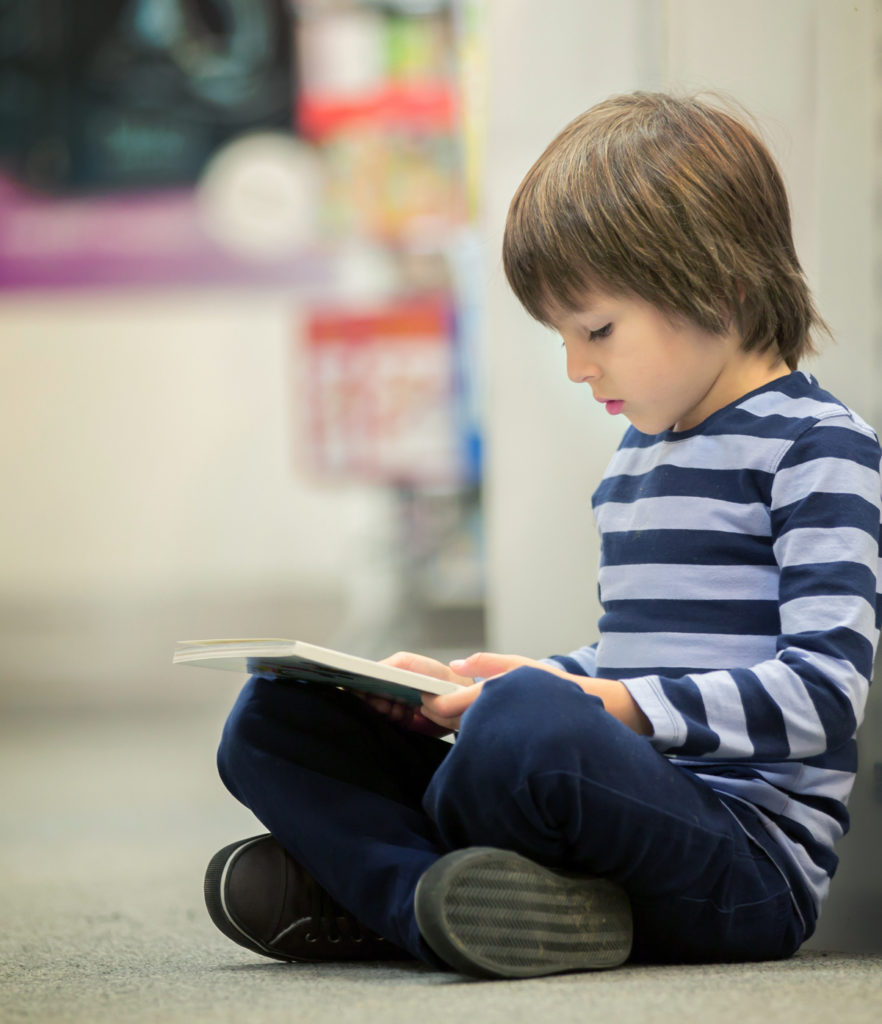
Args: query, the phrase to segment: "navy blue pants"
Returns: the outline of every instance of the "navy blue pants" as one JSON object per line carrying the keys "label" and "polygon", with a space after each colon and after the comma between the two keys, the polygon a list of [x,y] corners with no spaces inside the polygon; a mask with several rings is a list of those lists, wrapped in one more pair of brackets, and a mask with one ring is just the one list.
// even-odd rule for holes
{"label": "navy blue pants", "polygon": [[600,701],[569,681],[529,667],[487,682],[463,718],[455,745],[405,730],[352,695],[329,687],[253,677],[246,683],[225,725],[218,755],[219,773],[228,788],[333,897],[367,926],[416,957],[430,960],[419,934],[413,910],[413,891],[422,873],[444,852],[478,844],[514,850],[548,866],[614,879],[630,893],[636,939],[632,959],[649,963],[773,959],[791,955],[807,937],[784,878],[765,852],[751,841],[718,795],[690,773],[674,765],[605,711]]}

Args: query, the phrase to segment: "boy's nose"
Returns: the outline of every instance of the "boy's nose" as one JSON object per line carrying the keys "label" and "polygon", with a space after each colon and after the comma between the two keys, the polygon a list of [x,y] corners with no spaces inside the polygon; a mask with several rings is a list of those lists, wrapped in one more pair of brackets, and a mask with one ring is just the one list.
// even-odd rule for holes
{"label": "boy's nose", "polygon": [[599,370],[594,362],[575,356],[568,351],[567,356],[566,366],[568,378],[575,383],[584,383],[596,379],[599,375]]}

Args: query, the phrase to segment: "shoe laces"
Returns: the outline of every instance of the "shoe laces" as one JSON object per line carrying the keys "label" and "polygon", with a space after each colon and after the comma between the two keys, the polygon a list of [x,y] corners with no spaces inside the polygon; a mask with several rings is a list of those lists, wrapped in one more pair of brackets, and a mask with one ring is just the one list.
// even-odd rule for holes
{"label": "shoe laces", "polygon": [[323,932],[331,943],[339,942],[343,937],[340,925],[344,924],[346,930],[353,941],[360,942],[366,938],[365,930],[359,921],[337,903],[323,887],[315,882],[310,887],[310,926],[304,937],[309,942],[317,942]]}

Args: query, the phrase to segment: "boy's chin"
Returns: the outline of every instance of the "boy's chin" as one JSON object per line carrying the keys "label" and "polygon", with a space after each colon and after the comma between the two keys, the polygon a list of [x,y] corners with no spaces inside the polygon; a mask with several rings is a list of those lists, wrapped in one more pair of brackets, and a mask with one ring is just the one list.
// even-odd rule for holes
{"label": "boy's chin", "polygon": [[649,435],[654,435],[659,434],[671,428],[671,424],[666,424],[659,420],[648,417],[643,417],[639,415],[628,415],[626,412],[625,417],[635,429],[642,433]]}

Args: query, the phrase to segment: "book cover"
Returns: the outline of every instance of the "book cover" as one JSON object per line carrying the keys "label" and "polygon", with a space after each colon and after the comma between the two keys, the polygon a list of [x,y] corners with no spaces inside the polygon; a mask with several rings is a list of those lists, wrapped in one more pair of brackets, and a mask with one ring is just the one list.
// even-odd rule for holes
{"label": "book cover", "polygon": [[456,691],[457,683],[419,674],[360,657],[298,641],[276,638],[234,638],[178,642],[173,658],[173,663],[276,677],[280,679],[326,684],[381,696],[394,700],[419,705],[422,693],[441,694]]}

